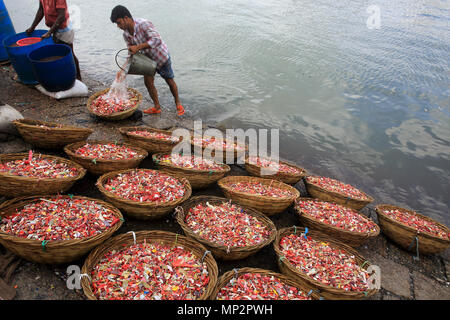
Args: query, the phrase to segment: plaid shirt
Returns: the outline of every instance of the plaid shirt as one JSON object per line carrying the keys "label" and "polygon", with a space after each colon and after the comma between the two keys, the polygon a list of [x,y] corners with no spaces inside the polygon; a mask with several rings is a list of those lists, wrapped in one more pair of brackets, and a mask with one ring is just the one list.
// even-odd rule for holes
{"label": "plaid shirt", "polygon": [[165,43],[162,39],[152,23],[147,20],[138,18],[134,20],[135,24],[134,29],[135,32],[133,36],[126,30],[124,31],[123,36],[125,41],[129,46],[134,45],[138,45],[147,42],[151,47],[140,51],[153,60],[157,63],[157,69],[161,68],[169,59],[169,54],[168,49]]}

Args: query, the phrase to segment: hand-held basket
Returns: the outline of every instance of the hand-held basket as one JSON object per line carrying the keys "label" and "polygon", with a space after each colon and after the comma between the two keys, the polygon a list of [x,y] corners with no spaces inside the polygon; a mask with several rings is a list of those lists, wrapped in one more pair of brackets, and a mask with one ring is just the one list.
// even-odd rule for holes
{"label": "hand-held basket", "polygon": [[[243,158],[248,151],[248,146],[239,144],[239,146],[237,142],[233,141],[233,146],[232,150],[224,148],[218,148],[213,145],[204,145],[194,141],[195,135],[191,137],[191,144],[192,152],[194,153],[196,149],[201,148],[201,152],[203,157],[216,159],[216,152],[218,158],[221,150],[222,154],[222,163],[227,163],[227,156],[235,163],[239,158]],[[217,159],[219,163],[220,159]]]}
{"label": "hand-held basket", "polygon": [[171,136],[173,131],[167,130],[162,130],[149,127],[141,126],[143,127],[123,127],[119,128],[119,131],[122,135],[125,140],[132,144],[134,144],[146,150],[149,154],[160,153],[171,153],[173,148],[180,142],[182,138],[178,141],[169,141],[148,137],[144,137],[133,134],[130,134],[130,132],[137,131],[144,131],[152,133],[158,133],[165,134]]}
{"label": "hand-held basket", "polygon": [[[0,194],[10,198],[15,197],[38,195],[44,195],[61,193],[65,192],[71,188],[75,182],[83,178],[86,173],[86,169],[73,161],[63,158],[50,155],[41,154],[41,159],[50,159],[55,160],[60,163],[64,163],[77,169],[78,175],[74,177],[56,178],[58,179],[44,178],[41,179],[32,177],[20,176],[13,175],[6,172],[0,172]],[[28,157],[28,153],[14,153],[12,154],[4,154],[0,155],[0,163],[5,163],[11,161],[24,159]]]}
{"label": "hand-held basket", "polygon": [[[310,287],[316,291],[319,295],[327,300],[351,300],[362,299],[373,295],[378,292],[378,289],[370,289],[366,292],[348,291],[324,284],[312,278],[299,270],[285,258],[280,246],[280,242],[283,237],[292,234],[299,234],[304,233],[305,229],[297,227],[290,227],[278,230],[277,236],[273,244],[274,245],[274,249],[278,257],[278,265],[282,273],[291,278],[295,279],[308,287]],[[310,230],[306,236],[318,241],[328,242],[331,247],[343,250],[348,254],[354,255],[356,263],[364,268],[362,269],[367,269],[371,264],[354,249],[341,242],[329,239],[326,235],[314,230]]]}
{"label": "hand-held basket", "polygon": [[115,121],[122,120],[128,118],[133,115],[138,108],[143,98],[141,93],[136,90],[132,88],[128,88],[128,92],[132,93],[139,98],[135,106],[126,110],[119,112],[113,113],[108,115],[102,114],[95,112],[92,106],[94,100],[103,95],[108,93],[110,89],[108,88],[94,94],[90,96],[87,102],[87,107],[89,112],[94,115],[102,119],[110,121]]}
{"label": "hand-held basket", "polygon": [[[114,212],[115,217],[119,219],[113,226],[102,233],[94,236],[84,238],[69,240],[61,240],[44,242],[42,241],[23,238],[5,233],[0,231],[0,243],[6,248],[24,259],[38,263],[49,264],[60,264],[75,261],[84,255],[110,237],[120,228],[123,222],[123,217],[120,211],[111,205],[101,200],[78,196],[74,196],[70,199],[78,199],[91,200]],[[0,217],[4,217],[14,213],[18,210],[22,209],[24,206],[43,199],[53,198],[49,196],[39,197],[29,197],[15,198],[4,203],[0,207]],[[71,196],[57,196],[61,198],[68,198]]]}
{"label": "hand-held basket", "polygon": [[123,170],[106,173],[98,178],[96,185],[107,201],[111,203],[118,208],[124,211],[126,214],[135,218],[144,220],[151,219],[157,219],[162,217],[173,211],[176,207],[188,199],[192,193],[192,189],[187,179],[183,178],[178,178],[165,173],[163,173],[180,181],[184,186],[185,191],[183,197],[173,201],[160,203],[144,202],[138,202],[129,200],[118,196],[108,191],[104,188],[104,184],[110,179],[122,173],[131,172],[137,170],[159,172],[159,171],[147,169],[129,169],[127,170]]}
{"label": "hand-held basket", "polygon": [[176,208],[177,215],[176,218],[178,223],[184,231],[185,235],[204,245],[209,250],[213,253],[214,257],[221,260],[236,260],[243,259],[257,252],[269,244],[275,239],[276,233],[276,228],[272,221],[263,214],[253,209],[242,206],[232,201],[231,202],[232,204],[236,204],[242,207],[247,214],[257,218],[261,224],[266,226],[271,232],[270,237],[266,240],[256,245],[241,247],[229,247],[212,242],[198,235],[186,224],[185,219],[191,208],[201,203],[205,205],[207,201],[211,205],[220,204],[224,202],[230,202],[230,200],[223,198],[211,196],[198,196],[190,199],[182,204],[180,207]]}
{"label": "hand-held basket", "polygon": [[[269,179],[279,180],[287,184],[295,184],[301,180],[306,174],[306,170],[294,164],[290,163],[286,161],[279,161],[280,164],[284,164],[294,168],[301,172],[295,174],[286,172],[280,171],[274,174],[263,174],[263,169],[265,168],[261,166],[256,163],[252,163],[248,157],[247,157],[245,161],[245,170],[253,176]],[[269,170],[266,167],[265,170]]]}
{"label": "hand-held basket", "polygon": [[[294,200],[300,196],[300,192],[293,187],[277,180],[265,179],[257,177],[241,176],[228,176],[218,181],[218,185],[227,198],[231,199],[243,205],[259,211],[269,216],[279,213],[287,209],[294,201]],[[290,191],[293,195],[289,197],[276,198],[274,197],[257,195],[236,191],[228,185],[238,182],[251,182],[260,183],[266,186],[270,186]]]}
{"label": "hand-held basket", "polygon": [[[105,173],[115,171],[136,168],[149,154],[143,149],[127,143],[121,143],[115,142],[94,140],[96,141],[83,141],[71,144],[64,147],[64,150],[71,160],[79,164],[89,171],[92,175],[101,175]],[[128,147],[139,154],[131,159],[95,159],[80,155],[75,152],[79,148],[84,146],[86,143],[93,144],[104,144],[113,143],[118,146]]]}
{"label": "hand-held basket", "polygon": [[[157,231],[148,231],[130,232],[122,234],[110,239],[92,251],[85,261],[82,270],[82,274],[86,274],[90,277],[93,269],[108,252],[112,250],[119,250],[123,248],[134,244],[143,242],[144,240],[148,243],[159,243],[170,246],[181,246],[185,249],[191,251],[198,258],[205,262],[207,265],[209,280],[205,290],[198,300],[208,300],[217,283],[218,271],[217,263],[207,249],[200,244],[184,236],[169,232],[155,230]],[[97,297],[93,294],[89,278],[84,276],[81,281],[82,287],[85,294],[90,300],[97,300]]]}
{"label": "hand-held basket", "polygon": [[374,199],[366,194],[367,200],[362,199],[358,199],[352,198],[340,193],[331,191],[316,185],[307,181],[309,176],[303,178],[308,193],[314,198],[318,198],[318,199],[343,205],[359,211],[360,210],[370,203],[374,201]]}
{"label": "hand-held basket", "polygon": [[449,228],[442,224],[428,217],[411,210],[395,206],[384,204],[380,204],[375,207],[381,229],[384,234],[402,247],[407,250],[417,250],[417,246],[420,253],[425,254],[433,254],[441,252],[448,248],[450,244],[450,239],[446,239],[424,232],[419,232],[417,229],[407,225],[394,219],[382,212],[385,210],[398,210],[403,211],[435,224],[448,234],[450,234]]}
{"label": "hand-held basket", "polygon": [[[295,202],[294,209],[302,225],[318,231],[328,235],[332,238],[340,241],[352,247],[357,247],[367,240],[374,237],[378,236],[380,232],[379,226],[374,223],[374,225],[376,228],[376,232],[365,233],[361,232],[351,231],[336,227],[330,224],[320,221],[309,215],[297,206],[297,202],[303,200],[322,201],[317,199],[311,198],[298,198]],[[355,214],[361,215],[363,217],[360,213],[354,210],[355,209],[348,208],[349,210],[353,210]]]}
{"label": "hand-held basket", "polygon": [[159,154],[154,154],[152,157],[153,161],[156,165],[159,170],[166,172],[178,177],[184,177],[190,182],[192,189],[198,189],[205,188],[210,185],[214,183],[225,176],[231,169],[228,165],[224,164],[217,164],[221,166],[221,170],[213,171],[201,170],[189,168],[185,168],[177,166],[172,163],[159,161],[159,157],[165,155],[161,153]]}
{"label": "hand-held basket", "polygon": [[305,286],[305,284],[298,281],[285,275],[268,270],[257,268],[253,268],[245,267],[243,268],[236,269],[225,272],[218,280],[217,284],[211,296],[211,300],[217,300],[217,296],[221,289],[229,283],[232,278],[237,278],[243,274],[250,273],[254,273],[277,278],[281,282],[287,285],[295,287],[306,294],[310,296],[312,300],[319,300],[319,295],[310,288]]}
{"label": "hand-held basket", "polygon": [[93,129],[84,128],[62,124],[52,123],[36,120],[28,119],[14,120],[13,123],[14,124],[24,140],[35,147],[46,149],[58,149],[68,144],[84,140],[91,134],[93,133]]}

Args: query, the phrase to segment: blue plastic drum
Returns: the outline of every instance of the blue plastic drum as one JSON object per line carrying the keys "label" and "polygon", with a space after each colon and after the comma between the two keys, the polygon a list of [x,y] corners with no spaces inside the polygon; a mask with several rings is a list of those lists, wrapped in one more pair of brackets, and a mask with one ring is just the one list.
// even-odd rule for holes
{"label": "blue plastic drum", "polygon": [[39,83],[35,76],[32,68],[31,63],[28,58],[28,53],[40,47],[51,44],[54,44],[52,37],[43,40],[37,43],[26,46],[17,46],[16,43],[17,41],[28,37],[40,37],[46,33],[46,30],[36,30],[29,36],[28,36],[26,32],[19,33],[15,35],[7,37],[3,41],[3,45],[7,52],[12,65],[18,75],[20,81],[25,84],[37,84]]}
{"label": "blue plastic drum", "polygon": [[50,44],[34,50],[27,55],[30,61],[36,78],[45,89],[50,92],[55,92],[64,91],[72,88],[75,82],[77,73],[72,50],[69,46],[62,44]]}
{"label": "blue plastic drum", "polygon": [[5,5],[3,0],[0,0],[0,62],[3,61],[9,60],[9,57],[7,52],[3,45],[3,40],[8,37],[15,34],[15,30],[12,23]]}

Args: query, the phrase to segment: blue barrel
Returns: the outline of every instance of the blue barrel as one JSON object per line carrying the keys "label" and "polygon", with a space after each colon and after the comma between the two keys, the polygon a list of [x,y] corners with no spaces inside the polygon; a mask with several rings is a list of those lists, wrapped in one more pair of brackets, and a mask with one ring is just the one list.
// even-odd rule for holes
{"label": "blue barrel", "polygon": [[[18,40],[29,37],[25,31],[12,36],[8,37],[3,40],[3,44],[7,52],[12,65],[18,75],[20,81],[25,84],[37,84],[39,83],[34,74],[32,68],[31,63],[28,58],[28,53],[39,47],[50,44],[54,44],[52,37],[43,40],[37,43],[30,45],[21,47],[15,45]],[[32,37],[40,37],[48,31],[44,30],[36,30],[29,36]]]}
{"label": "blue barrel", "polygon": [[75,82],[77,73],[74,59],[72,49],[68,46],[64,44],[51,44],[36,49],[27,54],[30,61],[36,78],[45,89],[50,92],[55,92],[64,91],[72,88]]}
{"label": "blue barrel", "polygon": [[9,60],[9,57],[7,52],[4,46],[3,45],[3,41],[5,38],[15,34],[15,30],[12,23],[5,5],[3,0],[0,0],[0,61],[4,61]]}

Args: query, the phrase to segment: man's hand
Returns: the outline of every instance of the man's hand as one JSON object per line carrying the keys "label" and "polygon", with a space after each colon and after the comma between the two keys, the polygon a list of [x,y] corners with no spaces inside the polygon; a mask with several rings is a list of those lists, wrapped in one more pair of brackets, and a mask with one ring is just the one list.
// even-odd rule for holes
{"label": "man's hand", "polygon": [[132,54],[136,54],[138,51],[139,53],[140,47],[139,45],[135,45],[133,46],[129,46],[128,48],[131,53]]}
{"label": "man's hand", "polygon": [[32,36],[31,35],[35,30],[36,29],[31,27],[27,29],[26,32],[28,36]]}
{"label": "man's hand", "polygon": [[52,34],[49,32],[45,33],[45,34],[41,36],[41,39],[45,39],[50,38]]}

